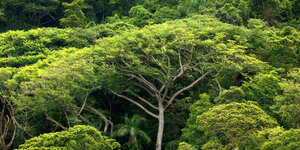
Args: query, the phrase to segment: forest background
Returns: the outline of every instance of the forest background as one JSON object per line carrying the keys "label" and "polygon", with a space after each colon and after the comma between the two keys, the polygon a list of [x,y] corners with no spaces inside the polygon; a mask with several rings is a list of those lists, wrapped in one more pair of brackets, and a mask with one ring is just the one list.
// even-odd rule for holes
{"label": "forest background", "polygon": [[300,8],[300,0],[84,0],[0,0],[0,9],[0,144],[3,149],[118,149],[223,149],[296,149],[300,148],[300,40],[299,24]]}

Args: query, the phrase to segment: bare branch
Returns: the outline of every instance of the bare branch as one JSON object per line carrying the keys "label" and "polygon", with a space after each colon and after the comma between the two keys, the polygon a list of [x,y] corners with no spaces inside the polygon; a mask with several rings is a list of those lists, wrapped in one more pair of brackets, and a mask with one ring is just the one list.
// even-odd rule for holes
{"label": "bare branch", "polygon": [[52,118],[46,113],[44,113],[46,117],[46,119],[54,123],[62,128],[62,129],[67,130],[67,128],[62,125],[58,122]]}
{"label": "bare branch", "polygon": [[110,90],[112,93],[119,97],[127,100],[136,105],[146,112],[148,114],[152,116],[153,117],[158,119],[158,115],[155,114],[146,109],[146,108],[137,102],[126,96],[119,94],[116,92],[112,90]]}
{"label": "bare branch", "polygon": [[149,105],[151,107],[157,110],[159,109],[157,107],[153,105],[149,102],[143,98],[136,94],[130,90],[125,90],[127,91],[134,96],[138,98],[142,101]]}
{"label": "bare branch", "polygon": [[[168,61],[168,68],[172,67],[171,66],[171,62],[170,58],[167,54],[163,53],[164,56],[167,57]],[[170,74],[169,73],[169,68],[168,71],[166,75]]]}
{"label": "bare branch", "polygon": [[216,76],[215,80],[218,86],[219,90],[219,96],[221,96],[222,92],[222,88],[219,82],[217,77]]}
{"label": "bare branch", "polygon": [[[0,96],[3,107],[1,112],[0,121],[0,131],[1,135],[0,140],[0,145],[1,145],[3,149],[7,149],[12,145],[16,135],[17,127],[16,120],[14,116],[14,112],[13,108],[8,101],[8,100]],[[13,123],[14,131],[13,129],[13,134],[8,144],[5,143],[6,137],[7,139],[7,134],[9,130],[12,126],[11,127],[11,123]],[[8,109],[9,115],[4,116],[4,113],[6,109],[7,111]],[[3,127],[3,121],[5,121],[4,128]]]}
{"label": "bare branch", "polygon": [[155,57],[144,50],[142,50],[143,52],[155,62],[166,74],[168,73],[167,69],[160,64],[157,60],[158,59],[154,58]]}
{"label": "bare branch", "polygon": [[68,127],[71,127],[70,124],[67,113],[66,112],[65,110],[64,113],[66,117],[68,125]]}
{"label": "bare branch", "polygon": [[177,75],[176,74],[172,80],[173,81],[174,81],[178,78],[187,70],[189,65],[190,65],[191,61],[192,58],[190,58],[183,66],[182,61],[182,59],[180,53],[179,54],[178,58],[179,56],[179,62],[180,68],[175,72],[178,72]]}
{"label": "bare branch", "polygon": [[111,128],[113,125],[113,123],[109,120],[101,113],[96,109],[88,105],[87,104],[87,109],[94,113],[98,115],[104,120],[105,124],[104,130],[102,131],[107,132],[108,126],[108,124],[111,124]]}
{"label": "bare branch", "polygon": [[[146,79],[140,74],[139,73],[140,81],[142,81],[143,82],[153,90],[153,91],[158,92],[158,91],[154,85]],[[138,80],[139,80],[139,79],[138,78]]]}
{"label": "bare branch", "polygon": [[13,143],[16,135],[17,127],[16,122],[15,124],[14,119],[12,119],[13,121],[14,128],[13,135],[9,143],[8,145],[7,143],[7,147],[10,147]]}
{"label": "bare branch", "polygon": [[146,87],[136,82],[132,81],[132,83],[141,88],[145,90],[150,96],[155,97],[157,97],[152,93],[151,93],[149,89]]}
{"label": "bare branch", "polygon": [[222,92],[222,88],[218,80],[218,77],[220,73],[223,69],[225,67],[222,67],[214,77],[215,77],[215,80],[218,86],[219,90],[219,96],[221,96]]}
{"label": "bare branch", "polygon": [[209,74],[211,72],[207,72],[204,74],[196,80],[187,86],[183,88],[178,91],[172,96],[168,102],[166,107],[164,108],[165,110],[168,106],[169,108],[169,106],[173,101],[176,97],[177,96],[184,91],[191,88],[197,83],[202,80],[205,76]]}
{"label": "bare branch", "polygon": [[91,89],[92,90],[87,91],[85,98],[83,102],[83,104],[80,110],[77,115],[77,117],[80,115],[83,110],[85,106],[89,95],[95,90],[101,88],[101,86],[98,86]]}
{"label": "bare branch", "polygon": [[82,106],[80,110],[77,114],[76,117],[78,117],[80,115],[84,108],[86,104],[88,97],[88,96],[90,93],[91,92],[87,92],[84,100]]}
{"label": "bare branch", "polygon": [[166,88],[166,84],[164,83],[160,89],[159,92],[159,94]]}
{"label": "bare branch", "polygon": [[168,90],[168,84],[165,88],[165,89],[162,99],[165,100],[166,96],[167,98]]}
{"label": "bare branch", "polygon": [[166,77],[167,74],[165,74],[160,70],[156,68],[145,62],[144,62],[147,67],[151,68],[151,69],[159,72],[162,76]]}
{"label": "bare branch", "polygon": [[140,82],[144,84],[144,85],[148,87],[148,89],[154,91],[154,93],[157,93],[158,91],[155,86],[146,79],[140,74],[139,73],[139,77],[133,74],[129,74],[125,75],[136,79]]}

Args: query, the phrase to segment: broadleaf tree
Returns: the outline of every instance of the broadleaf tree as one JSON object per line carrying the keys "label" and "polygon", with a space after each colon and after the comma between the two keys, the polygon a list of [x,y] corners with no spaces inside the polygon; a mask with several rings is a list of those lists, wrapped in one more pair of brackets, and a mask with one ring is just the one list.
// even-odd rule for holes
{"label": "broadleaf tree", "polygon": [[[198,23],[197,21],[191,21],[187,24],[188,20],[182,22],[178,22],[173,25],[167,23],[158,26],[154,26],[138,31],[127,32],[120,36],[116,36],[109,38],[99,40],[99,46],[96,51],[101,52],[102,56],[106,54],[105,61],[112,66],[112,73],[110,83],[103,83],[113,94],[134,104],[151,116],[158,119],[158,129],[156,143],[156,149],[159,150],[161,149],[164,130],[165,110],[182,94],[207,78],[215,78],[222,70],[229,69],[240,69],[238,66],[248,61],[253,63],[254,58],[242,55],[244,52],[243,47],[235,44],[233,42],[225,43],[214,41],[210,39],[201,39],[199,33],[204,27],[200,25],[198,30],[194,29],[192,25]],[[179,83],[184,81],[184,85]],[[110,51],[109,55],[106,50]]]}

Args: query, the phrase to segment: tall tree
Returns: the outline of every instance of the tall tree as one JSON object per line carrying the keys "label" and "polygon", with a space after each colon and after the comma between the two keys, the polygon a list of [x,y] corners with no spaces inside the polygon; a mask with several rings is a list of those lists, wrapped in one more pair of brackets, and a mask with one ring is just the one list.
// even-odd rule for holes
{"label": "tall tree", "polygon": [[[175,101],[177,97],[193,87],[198,83],[208,77],[215,78],[219,75],[221,71],[231,67],[235,68],[238,63],[246,60],[258,63],[255,59],[243,55],[243,51],[241,46],[230,43],[220,43],[210,40],[199,40],[199,31],[208,32],[203,29],[206,27],[199,26],[198,30],[192,30],[193,26],[187,26],[179,22],[172,25],[168,24],[164,24],[147,28],[143,30],[129,33],[102,40],[97,51],[102,51],[101,56],[106,55],[104,59],[111,65],[114,70],[115,75],[108,76],[110,83],[103,83],[113,94],[134,104],[151,116],[158,119],[158,128],[156,144],[156,149],[160,150],[162,145],[162,141],[164,130],[164,111]],[[191,21],[190,24],[191,25],[197,22]],[[110,50],[108,55],[107,50]]]}

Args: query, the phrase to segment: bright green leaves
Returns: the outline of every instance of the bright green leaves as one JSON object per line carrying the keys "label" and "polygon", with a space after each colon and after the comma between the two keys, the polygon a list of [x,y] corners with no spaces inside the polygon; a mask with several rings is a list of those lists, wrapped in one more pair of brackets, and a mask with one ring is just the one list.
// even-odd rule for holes
{"label": "bright green leaves", "polygon": [[222,21],[225,22],[231,23],[237,25],[242,25],[244,21],[240,14],[240,12],[244,11],[249,13],[249,10],[245,9],[247,10],[241,10],[236,7],[235,7],[230,3],[226,3],[224,6],[216,10],[216,12],[215,16],[219,18],[221,18]]}
{"label": "bright green leaves", "polygon": [[256,29],[254,28],[259,29],[260,29],[266,26],[266,22],[262,21],[264,20],[256,19],[250,19],[249,18],[248,23],[247,25],[249,29]]}
{"label": "bright green leaves", "polygon": [[182,133],[181,140],[186,141],[188,141],[188,143],[193,144],[196,148],[200,148],[201,144],[205,143],[205,139],[202,138],[203,134],[203,132],[200,132],[198,129],[198,124],[196,123],[197,119],[198,116],[209,110],[213,105],[210,101],[208,95],[204,93],[204,94],[199,95],[199,100],[196,101],[190,108],[190,115],[188,120],[187,121],[186,126],[182,131]]}
{"label": "bright green leaves", "polygon": [[[300,32],[291,29],[291,27],[285,27],[283,31],[287,35],[277,38],[270,38],[269,43],[271,50],[268,57],[267,61],[272,65],[278,68],[280,67],[288,70],[288,69],[296,67],[299,65],[299,46],[297,46],[300,42]],[[294,31],[292,33],[288,34],[290,31],[288,30],[290,30]]]}
{"label": "bright green leaves", "polygon": [[[79,50],[74,48],[59,51],[47,57],[48,58],[33,65],[24,67],[15,75],[13,79],[9,81],[10,86],[10,90],[13,94],[12,100],[17,107],[15,108],[18,113],[22,112],[26,112],[26,114],[34,119],[45,115],[48,120],[52,121],[64,116],[67,118],[62,122],[66,121],[70,124],[77,124],[84,120],[87,122],[83,117],[79,119],[77,113],[80,112],[82,105],[87,99],[90,93],[100,88],[98,81],[97,73],[99,73],[102,67],[94,65],[99,61],[91,56],[91,50],[86,48],[86,49]],[[30,128],[38,125],[31,122],[26,125]],[[66,124],[62,123],[62,127]],[[52,123],[57,124],[55,121]],[[20,114],[21,116],[25,114]]]}
{"label": "bright green leaves", "polygon": [[165,22],[169,20],[173,20],[179,18],[180,14],[177,10],[168,8],[169,7],[163,7],[161,8],[154,13],[154,22],[157,23],[161,23]]}
{"label": "bright green leaves", "polygon": [[197,150],[189,144],[185,142],[181,142],[179,145],[178,150]]}
{"label": "bright green leaves", "polygon": [[230,0],[232,1],[220,0],[213,1],[205,0],[182,0],[178,6],[178,10],[183,14],[199,13],[202,14],[211,14],[215,16],[224,22],[239,25],[245,25],[248,19],[253,18],[262,19],[266,21],[273,26],[275,22],[290,21],[298,17],[293,15],[298,13],[292,8],[297,7],[294,1],[288,0],[268,0],[264,1],[256,0]]}
{"label": "bright green leaves", "polygon": [[[34,134],[48,131],[52,129],[80,124],[99,125],[102,120],[87,108],[93,107],[101,112],[102,94],[106,94],[114,100],[120,100],[109,95],[108,91],[113,90],[139,102],[148,110],[156,114],[156,97],[151,95],[147,90],[159,91],[162,86],[169,86],[165,98],[188,85],[207,72],[205,78],[196,84],[190,93],[208,93],[199,96],[200,100],[194,103],[190,109],[191,113],[182,138],[197,148],[209,149],[214,148],[235,148],[247,142],[248,134],[266,127],[277,125],[275,121],[253,104],[234,103],[249,100],[258,102],[262,108],[278,116],[279,123],[288,128],[297,128],[299,123],[299,89],[298,80],[299,76],[297,71],[290,73],[286,80],[275,72],[270,72],[271,68],[265,61],[270,62],[273,67],[282,67],[288,70],[296,66],[299,61],[298,54],[299,33],[293,28],[287,27],[282,30],[267,27],[262,20],[249,20],[248,28],[226,24],[208,16],[192,16],[188,19],[177,20],[158,25],[153,25],[138,29],[116,16],[111,18],[111,24],[97,26],[86,29],[73,28],[65,29],[39,29],[26,31],[11,31],[0,35],[0,66],[6,66],[19,67],[19,69],[8,68],[1,68],[0,80],[1,94],[9,98],[15,104],[18,122]],[[176,11],[163,7],[153,14],[141,6],[136,6],[130,11],[131,19],[136,21],[136,26],[144,26],[152,21],[163,22],[180,16]],[[179,121],[184,115],[176,108],[182,104],[175,103],[172,112],[166,111],[166,115],[174,116],[166,119],[166,125],[174,127],[174,131],[167,131],[165,140],[178,140],[178,130],[184,125]],[[141,87],[141,79],[150,85],[146,90]],[[188,92],[177,95],[179,99],[189,96]],[[235,5],[226,5],[226,9],[231,10]],[[128,110],[130,113],[135,112],[142,113],[137,110]],[[37,122],[46,122],[49,126]],[[169,105],[163,101],[165,107]],[[22,119],[29,117],[29,121]],[[82,7],[79,5],[79,0],[77,9]],[[220,105],[212,108],[214,104]],[[238,11],[234,8],[232,12]],[[53,119],[51,123],[47,121]]]}
{"label": "bright green leaves", "polygon": [[149,19],[151,16],[151,14],[148,10],[141,6],[136,6],[132,8],[131,9],[129,12],[130,17],[141,19],[143,20],[144,19]]}
{"label": "bright green leaves", "polygon": [[270,28],[266,27],[266,23],[261,20],[257,19],[250,19],[248,23],[248,28],[251,28],[250,32],[246,33],[247,37],[247,51],[251,53],[256,55],[258,59],[267,62],[271,65],[277,68],[283,68],[288,70],[295,67],[299,64],[299,49],[297,45],[299,44],[299,32],[293,28],[289,26],[285,27],[282,31],[275,28]]}
{"label": "bright green leaves", "polygon": [[235,102],[245,102],[245,93],[240,87],[232,86],[227,90],[222,91],[221,95],[219,97],[215,98],[214,102],[217,104],[221,104]]}
{"label": "bright green leaves", "polygon": [[300,129],[294,129],[286,130],[280,127],[276,127],[276,128],[265,129],[261,131],[260,131],[256,134],[253,135],[252,139],[259,149],[263,150],[280,149],[298,149],[300,146],[299,137],[300,139]]}
{"label": "bright green leaves", "polygon": [[231,104],[226,104],[215,106],[211,109],[203,114],[198,116],[197,120],[198,130],[204,133],[203,139],[206,137],[207,143],[203,145],[203,149],[209,146],[206,144],[212,144],[209,142],[214,142],[215,144],[219,144],[223,145],[225,149],[230,149],[238,147],[242,147],[249,142],[248,136],[252,133],[262,129],[263,128],[268,128],[277,126],[276,120],[267,115],[262,109],[255,105],[250,103],[229,103]]}
{"label": "bright green leaves", "polygon": [[271,74],[261,74],[256,76],[249,82],[247,82],[242,85],[242,89],[245,91],[247,100],[252,100],[256,101],[261,105],[272,105],[274,97],[276,97],[279,93],[281,89],[279,85],[280,79],[280,77],[274,72],[269,73]]}
{"label": "bright green leaves", "polygon": [[102,149],[111,150],[115,149],[120,148],[120,144],[116,142],[115,141],[114,139],[110,139],[106,136],[102,136],[100,132],[96,129],[94,127],[88,126],[78,125],[68,129],[67,131],[63,131],[59,132],[43,134],[37,137],[27,140],[24,144],[20,145],[19,150],[40,149],[49,149],[65,150],[69,149],[78,150],[95,150]]}
{"label": "bright green leaves", "polygon": [[72,3],[69,3],[63,2],[62,6],[63,5],[65,9],[64,13],[65,12],[64,18],[60,19],[60,25],[64,27],[82,27],[87,24],[84,12],[81,10],[88,8],[84,3],[84,0],[73,0]]}
{"label": "bright green leaves", "polygon": [[300,122],[300,115],[299,117],[300,111],[300,86],[299,79],[300,73],[299,69],[296,69],[288,73],[288,79],[281,82],[279,85],[283,91],[283,95],[279,95],[274,98],[274,105],[271,107],[274,112],[280,116],[280,120],[286,128],[299,128]]}
{"label": "bright green leaves", "polygon": [[133,25],[140,27],[142,27],[146,25],[151,24],[151,21],[148,20],[152,17],[152,13],[148,11],[148,10],[141,6],[135,6],[134,8],[133,6],[129,12],[130,17],[133,17],[130,19],[130,23],[131,21]]}
{"label": "bright green leaves", "polygon": [[[45,104],[45,106],[50,106],[45,103],[52,102],[54,107],[55,104],[63,106],[64,104],[68,105],[73,96],[71,94],[77,95],[77,98],[81,99],[80,95],[84,96],[88,89],[93,87],[97,81],[95,75],[96,68],[93,64],[93,58],[83,58],[79,55],[86,55],[89,51],[80,51],[74,52],[75,49],[71,49],[67,52],[65,51],[57,52],[56,57],[49,57],[44,61],[36,64],[36,65],[25,68],[23,68],[15,78],[19,82],[21,82],[21,86],[24,96],[35,97],[34,99],[39,100],[45,100],[44,102],[40,102],[36,101],[37,103],[36,107],[42,109],[38,104]],[[64,58],[64,57],[68,56],[68,59]],[[21,100],[22,98],[18,99]]]}
{"label": "bright green leaves", "polygon": [[33,64],[40,60],[45,58],[49,55],[51,55],[53,51],[61,50],[63,48],[73,47],[80,48],[87,47],[91,45],[94,45],[97,38],[110,36],[122,32],[128,29],[133,27],[126,24],[122,25],[118,24],[110,24],[108,25],[101,25],[93,27],[86,29],[78,29],[80,28],[72,29],[43,28],[34,29],[27,31],[11,31],[4,33],[0,34],[0,67],[4,66],[9,67],[20,67]]}

